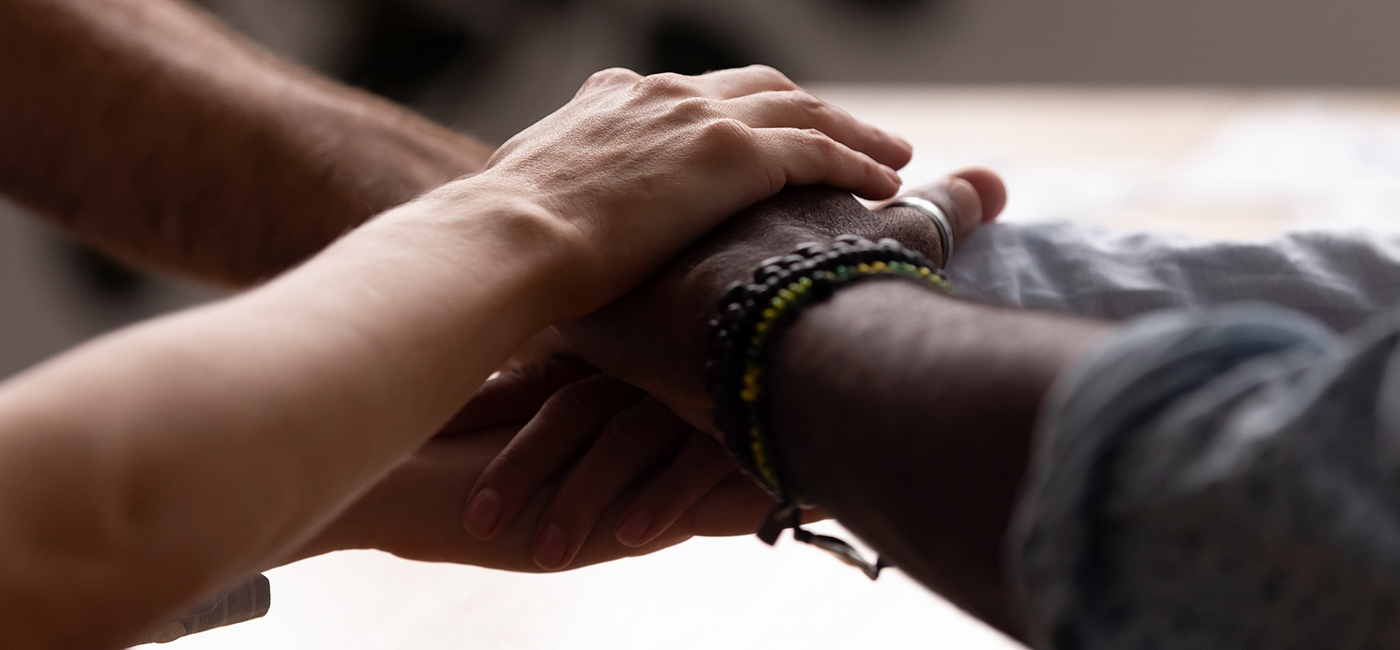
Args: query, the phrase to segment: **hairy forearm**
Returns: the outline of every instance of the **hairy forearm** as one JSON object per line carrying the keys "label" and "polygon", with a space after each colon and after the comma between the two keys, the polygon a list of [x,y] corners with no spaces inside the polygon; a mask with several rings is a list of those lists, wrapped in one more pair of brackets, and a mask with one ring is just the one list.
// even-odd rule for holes
{"label": "hairy forearm", "polygon": [[0,136],[0,190],[73,233],[125,259],[216,282],[239,285],[269,277],[301,261],[370,216],[458,176],[478,170],[491,152],[487,147],[360,92],[341,87],[278,60],[222,27],[213,19],[172,0],[17,0],[0,5]]}
{"label": "hairy forearm", "polygon": [[137,627],[193,597],[285,556],[439,428],[482,381],[525,337],[559,315],[549,287],[556,283],[559,248],[551,246],[549,227],[509,202],[457,201],[448,207],[421,200],[380,217],[333,245],[326,253],[266,286],[227,302],[146,323],[94,342],[8,381],[0,390],[0,597],[0,634],[24,647],[116,645],[133,637]]}
{"label": "hairy forearm", "polygon": [[955,300],[903,282],[883,281],[846,289],[827,302],[810,308],[788,331],[774,356],[768,380],[779,458],[793,482],[896,565],[963,608],[1007,632],[1017,634],[1020,627],[1003,567],[1004,538],[1026,467],[1037,409],[1056,373],[1100,337],[1103,325],[1046,314],[1002,310]]}

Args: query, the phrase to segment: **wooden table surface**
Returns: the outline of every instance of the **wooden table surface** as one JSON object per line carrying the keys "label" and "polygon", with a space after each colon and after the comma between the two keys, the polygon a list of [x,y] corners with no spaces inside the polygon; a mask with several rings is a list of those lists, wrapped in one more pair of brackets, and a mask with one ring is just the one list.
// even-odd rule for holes
{"label": "wooden table surface", "polygon": [[[1005,219],[1074,218],[1121,228],[1166,228],[1212,237],[1260,237],[1288,227],[1395,228],[1400,213],[1400,93],[1146,89],[866,87],[817,87],[820,95],[875,123],[902,133],[916,144],[916,159],[903,173],[914,184],[966,165],[986,165],[1003,173],[1012,193]],[[640,649],[671,648],[950,648],[984,650],[1018,647],[893,571],[874,583],[816,550],[784,541],[774,549],[746,538],[697,540],[656,555],[557,575],[516,575],[474,568],[412,563],[374,552],[336,553],[271,571],[274,606],[265,619],[176,641],[176,648],[381,648]]]}

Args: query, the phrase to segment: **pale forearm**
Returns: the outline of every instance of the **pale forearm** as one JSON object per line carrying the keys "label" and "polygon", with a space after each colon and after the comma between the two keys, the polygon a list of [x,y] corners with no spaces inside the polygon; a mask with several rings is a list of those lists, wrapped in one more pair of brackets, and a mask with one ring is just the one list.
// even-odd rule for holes
{"label": "pale forearm", "polygon": [[[725,217],[789,184],[833,183],[874,199],[893,193],[898,179],[886,166],[908,160],[907,144],[821,105],[771,68],[754,67],[691,78],[610,70],[592,76],[573,101],[501,146],[487,170],[446,186],[369,222],[296,270],[233,300],[112,335],[11,381],[0,397],[0,634],[20,647],[109,645],[127,641],[138,626],[210,587],[283,557],[441,426],[504,358],[544,325],[591,311],[617,298]],[[823,123],[856,149],[796,125]]]}
{"label": "pale forearm", "polygon": [[17,0],[0,7],[0,124],[0,189],[72,232],[130,260],[217,282],[241,284],[270,276],[298,262],[372,215],[462,174],[479,170],[491,150],[369,95],[333,84],[278,60],[223,28],[210,18],[172,0],[119,0],[97,3],[74,0]]}
{"label": "pale forearm", "polygon": [[905,571],[983,619],[1014,634],[1019,629],[1002,564],[1003,541],[1028,458],[1033,427],[1041,399],[1058,371],[1100,336],[1102,325],[1034,312],[1014,312],[961,302],[903,282],[884,281],[847,289],[803,314],[778,347],[769,375],[775,437],[782,466],[799,485],[832,514]]}
{"label": "pale forearm", "polygon": [[[555,267],[524,251],[504,222],[529,220],[505,206],[473,204],[480,219],[456,224],[414,204],[385,216],[341,241],[315,260],[262,289],[219,305],[155,321],[97,341],[12,380],[0,392],[0,520],[5,521],[2,601],[19,594],[48,621],[84,618],[94,629],[73,626],[74,639],[120,643],[139,630],[130,628],[248,571],[266,567],[301,542],[432,434],[522,339],[552,319],[543,275]],[[33,630],[52,640],[53,629]]]}

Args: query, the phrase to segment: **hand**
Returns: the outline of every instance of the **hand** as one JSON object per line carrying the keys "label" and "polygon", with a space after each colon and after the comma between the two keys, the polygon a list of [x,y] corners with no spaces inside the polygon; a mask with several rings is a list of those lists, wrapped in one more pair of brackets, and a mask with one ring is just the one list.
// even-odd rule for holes
{"label": "hand", "polygon": [[[627,493],[630,504],[606,530],[627,548],[644,547],[665,533],[694,505],[727,479],[744,484],[719,442],[678,420],[668,409],[625,383],[596,373],[579,362],[556,358],[511,370],[487,384],[459,415],[458,422],[492,422],[529,413],[535,415],[477,478],[461,518],[463,527],[477,539],[489,540],[511,531],[542,486],[563,477],[538,518],[531,547],[536,565],[553,571],[570,565],[610,505]],[[771,499],[754,489],[745,500],[754,508],[772,507]],[[744,520],[746,531],[756,526],[758,519]],[[731,488],[732,498],[742,497]]]}
{"label": "hand", "polygon": [[567,343],[557,329],[551,326],[544,329],[537,333],[522,345],[509,357],[498,371],[504,372],[515,368],[527,366],[547,360],[553,357],[578,357],[571,346]]}
{"label": "hand", "polygon": [[[512,138],[495,152],[483,172],[462,182],[500,191],[549,216],[547,234],[522,230],[521,237],[542,237],[522,244],[522,248],[563,238],[565,248],[548,252],[565,263],[554,276],[555,302],[569,316],[586,313],[617,297],[728,216],[789,186],[822,183],[851,190],[868,198],[885,198],[897,191],[900,180],[891,168],[906,164],[912,151],[907,143],[816,99],[770,68],[757,66],[690,77],[668,74],[645,77],[617,68],[594,74],[569,104]],[[434,196],[450,212],[454,195],[451,184]]]}
{"label": "hand", "polygon": [[[516,437],[522,419],[529,419],[561,381],[566,386],[581,377],[597,377],[596,372],[579,363],[560,359],[527,372],[514,370],[519,381],[489,384],[501,398],[476,399],[436,437],[384,478],[285,562],[347,548],[376,548],[408,559],[460,563],[516,571],[542,571],[536,540],[551,520],[545,514],[552,510],[564,515],[571,531],[582,530],[568,547],[568,559],[548,569],[571,568],[654,552],[696,535],[715,536],[751,534],[773,501],[749,480],[736,473],[714,441],[698,433],[683,440],[679,452],[639,470],[650,482],[620,486],[605,477],[613,473],[599,463],[586,463],[604,474],[603,480],[588,480],[584,462],[561,468],[525,489],[510,521],[499,526],[487,541],[468,534],[462,524],[463,505],[489,466]],[[655,513],[650,533],[623,545],[613,533],[640,507]],[[708,466],[684,461],[687,456],[714,459],[707,450],[717,450],[726,470],[716,478],[693,479],[682,469]],[[472,424],[515,422],[472,429]],[[502,489],[513,496],[520,492]]]}
{"label": "hand", "polygon": [[[711,403],[704,384],[705,343],[709,320],[715,316],[716,301],[730,282],[748,278],[762,259],[791,252],[798,244],[810,241],[828,244],[837,236],[851,232],[873,240],[889,236],[935,260],[943,258],[934,228],[923,213],[907,208],[867,210],[847,194],[826,188],[792,188],[737,215],[630,294],[588,316],[559,324],[558,329],[584,359],[610,374],[648,391],[697,428],[712,430],[708,411]],[[1006,202],[1005,188],[1000,179],[990,171],[973,168],[909,192],[938,204],[950,219],[956,239],[963,239],[981,224],[995,218]]]}
{"label": "hand", "polygon": [[[352,505],[318,535],[281,564],[342,549],[378,549],[410,560],[448,562],[523,572],[544,571],[533,559],[531,541],[554,486],[548,485],[531,498],[516,520],[493,539],[484,541],[471,536],[461,527],[461,505],[477,476],[515,434],[513,426],[431,441]],[[621,545],[611,534],[593,534],[583,541],[567,568],[576,568],[620,558],[649,554],[696,536],[727,536],[751,534],[773,501],[751,482],[737,475],[719,484],[677,518],[671,526],[642,546]],[[598,529],[611,531],[618,523],[624,505],[636,493],[627,492],[599,514]]]}

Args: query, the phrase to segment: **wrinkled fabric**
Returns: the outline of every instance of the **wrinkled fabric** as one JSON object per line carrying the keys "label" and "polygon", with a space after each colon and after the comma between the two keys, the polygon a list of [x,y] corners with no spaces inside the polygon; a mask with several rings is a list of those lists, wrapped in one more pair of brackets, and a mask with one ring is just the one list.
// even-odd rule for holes
{"label": "wrinkled fabric", "polygon": [[1036,646],[1057,649],[1400,648],[1400,310],[1400,251],[1387,239],[1322,233],[1296,234],[1257,244],[1220,244],[1162,235],[1122,235],[1069,224],[1016,224],[971,241],[952,270],[956,289],[984,301],[1117,319],[1159,309],[1172,309],[1130,321],[1107,342],[1061,377],[1043,406],[1027,490],[1014,521],[1009,552]]}
{"label": "wrinkled fabric", "polygon": [[989,303],[1117,320],[1160,309],[1198,309],[1240,301],[1261,301],[1300,311],[1342,332],[1356,326],[1380,311],[1400,303],[1400,235],[1326,232],[1294,232],[1256,243],[1216,242],[1168,233],[1123,233],[1077,222],[994,223],[982,227],[960,246],[948,272],[954,290],[961,295]]}

